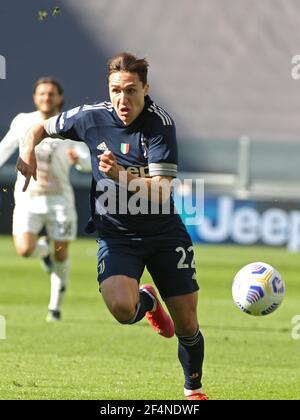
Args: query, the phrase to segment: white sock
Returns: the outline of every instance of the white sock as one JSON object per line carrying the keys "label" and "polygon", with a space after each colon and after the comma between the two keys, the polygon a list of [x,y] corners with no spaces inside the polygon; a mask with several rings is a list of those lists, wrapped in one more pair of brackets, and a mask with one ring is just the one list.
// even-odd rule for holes
{"label": "white sock", "polygon": [[36,247],[34,251],[31,255],[32,258],[43,258],[49,255],[50,251],[48,242],[43,238],[41,238],[37,241],[36,246]]}
{"label": "white sock", "polygon": [[68,282],[69,274],[70,267],[69,260],[62,262],[53,261],[53,270],[51,274],[51,287],[50,300],[48,308],[49,310],[53,310],[55,311],[60,310],[66,291]]}
{"label": "white sock", "polygon": [[203,392],[202,388],[193,390],[188,390],[184,388],[184,394],[186,397],[189,396],[199,393],[203,393]]}

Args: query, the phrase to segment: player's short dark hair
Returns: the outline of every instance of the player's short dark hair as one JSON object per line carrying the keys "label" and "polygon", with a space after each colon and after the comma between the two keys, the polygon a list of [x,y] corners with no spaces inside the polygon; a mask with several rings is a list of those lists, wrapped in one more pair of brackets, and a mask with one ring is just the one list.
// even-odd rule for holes
{"label": "player's short dark hair", "polygon": [[139,78],[144,87],[147,83],[147,79],[149,64],[146,58],[141,58],[143,59],[138,58],[132,54],[127,52],[123,52],[116,55],[109,60],[107,65],[108,67],[108,73],[107,80],[109,81],[110,75],[116,72],[124,72],[137,73],[139,76]]}
{"label": "player's short dark hair", "polygon": [[52,77],[46,76],[48,77],[42,77],[37,80],[33,87],[33,94],[35,94],[38,86],[42,84],[50,84],[54,85],[57,89],[59,95],[63,95],[64,91],[64,90],[60,82]]}

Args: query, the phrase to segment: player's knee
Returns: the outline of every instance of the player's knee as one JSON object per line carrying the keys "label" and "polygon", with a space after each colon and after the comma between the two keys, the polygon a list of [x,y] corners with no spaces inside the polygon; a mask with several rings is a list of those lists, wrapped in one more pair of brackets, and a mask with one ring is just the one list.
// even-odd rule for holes
{"label": "player's knee", "polygon": [[118,322],[122,324],[126,324],[127,323],[134,317],[135,313],[135,307],[125,302],[117,301],[112,302],[110,306],[110,310],[113,315]]}
{"label": "player's knee", "polygon": [[175,326],[175,330],[177,335],[189,337],[193,336],[197,331],[199,328],[198,320],[193,317],[187,317],[179,321],[175,322],[174,321]]}
{"label": "player's knee", "polygon": [[190,337],[194,336],[197,332],[199,327],[194,325],[193,327],[189,326],[185,326],[183,327],[179,330],[175,327],[176,330],[176,334],[179,336]]}
{"label": "player's knee", "polygon": [[32,255],[33,251],[34,250],[29,247],[18,247],[16,250],[19,256],[23,257],[24,258],[28,258]]}

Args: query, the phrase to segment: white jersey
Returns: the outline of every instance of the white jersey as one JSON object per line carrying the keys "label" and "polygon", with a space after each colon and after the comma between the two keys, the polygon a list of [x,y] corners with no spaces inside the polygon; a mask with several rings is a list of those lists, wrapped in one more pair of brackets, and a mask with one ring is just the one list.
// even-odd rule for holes
{"label": "white jersey", "polygon": [[[57,202],[70,208],[74,207],[74,196],[73,189],[70,183],[69,176],[71,164],[68,158],[68,150],[71,148],[75,149],[79,157],[79,161],[75,168],[85,172],[91,172],[90,153],[87,147],[84,143],[75,142],[71,140],[64,140],[52,138],[46,138],[36,147],[37,167],[37,182],[32,178],[26,193],[22,192],[25,180],[25,178],[18,172],[15,188],[15,202],[16,206],[21,205],[24,209],[37,213],[47,213],[49,206]],[[40,111],[29,113],[22,113],[17,115],[12,122],[9,132],[0,143],[0,168],[18,148],[20,148],[26,133],[32,126],[43,121]]]}

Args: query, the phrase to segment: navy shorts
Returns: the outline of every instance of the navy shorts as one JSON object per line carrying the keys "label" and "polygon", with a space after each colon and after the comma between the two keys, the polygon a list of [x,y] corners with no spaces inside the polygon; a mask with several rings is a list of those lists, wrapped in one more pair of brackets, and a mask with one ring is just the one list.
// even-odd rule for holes
{"label": "navy shorts", "polygon": [[196,273],[193,246],[191,241],[187,233],[186,238],[167,241],[166,238],[156,237],[150,237],[139,239],[128,238],[100,239],[98,241],[99,246],[98,257],[98,280],[99,284],[106,279],[115,275],[124,275],[135,279],[139,282],[146,266],[162,298],[165,299],[169,297],[185,295],[199,290],[196,278]]}

